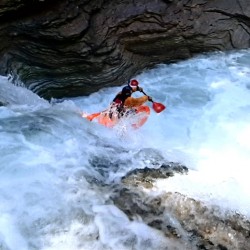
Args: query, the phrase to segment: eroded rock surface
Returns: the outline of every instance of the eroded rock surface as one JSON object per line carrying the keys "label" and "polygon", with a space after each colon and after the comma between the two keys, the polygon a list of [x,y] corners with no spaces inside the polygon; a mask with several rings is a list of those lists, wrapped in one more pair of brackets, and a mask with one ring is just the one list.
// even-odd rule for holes
{"label": "eroded rock surface", "polygon": [[221,0],[215,1],[193,0],[140,0],[136,1],[130,0],[43,0],[1,0],[0,5],[0,74],[14,76],[13,81],[21,80],[27,87],[45,98],[86,95],[106,86],[120,85],[125,83],[129,78],[146,68],[161,62],[171,62],[191,57],[198,53],[219,50],[227,50],[245,48],[249,48],[250,34],[250,6],[247,1],[233,0]]}

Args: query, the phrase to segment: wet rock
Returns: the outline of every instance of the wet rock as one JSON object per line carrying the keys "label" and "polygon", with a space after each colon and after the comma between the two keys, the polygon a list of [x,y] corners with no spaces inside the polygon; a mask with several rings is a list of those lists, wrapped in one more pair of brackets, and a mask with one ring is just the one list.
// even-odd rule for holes
{"label": "wet rock", "polygon": [[5,105],[0,99],[0,106],[5,106]]}
{"label": "wet rock", "polygon": [[154,169],[146,167],[142,169],[136,169],[132,171],[129,172],[126,176],[122,178],[122,182],[129,185],[134,186],[143,186],[146,188],[152,188],[154,180],[161,178],[165,179],[166,178],[174,176],[175,173],[187,174],[188,170],[188,168],[180,164],[171,162],[171,163],[161,165],[161,167],[156,169]]}
{"label": "wet rock", "polygon": [[[189,198],[184,195],[177,193],[168,193],[161,197],[165,211],[179,221],[183,229],[189,234],[189,238],[194,239],[197,241],[196,245],[200,247],[202,245],[207,249],[249,249],[250,245],[250,221],[243,216],[232,211],[224,212],[218,206],[208,205],[199,201]],[[211,243],[213,247],[210,247]]]}
{"label": "wet rock", "polygon": [[127,174],[122,180],[121,185],[117,185],[112,197],[113,201],[120,209],[126,213],[131,220],[135,220],[139,218],[150,226],[163,232],[169,238],[175,239],[178,242],[186,245],[186,249],[219,249],[238,249],[245,250],[250,249],[250,221],[242,215],[233,211],[222,211],[221,207],[199,201],[176,192],[155,192],[154,185],[154,181],[158,178],[174,178],[174,174],[187,174],[187,168],[181,165],[171,163],[172,165],[163,165],[161,169],[141,169],[135,170]]}
{"label": "wet rock", "polygon": [[209,1],[197,0],[193,1],[185,0],[180,1],[152,0],[115,0],[106,1],[100,0],[59,0],[35,0],[31,1],[23,0],[3,0],[0,4],[0,74],[5,75],[12,74],[14,82],[22,81],[28,88],[46,98],[86,95],[104,87],[124,84],[129,79],[143,70],[163,62],[169,63],[191,57],[196,54],[210,51],[249,48],[250,42],[250,9],[247,1],[228,0]]}
{"label": "wet rock", "polygon": [[3,106],[7,106],[9,103],[7,101],[3,100],[0,99],[0,107]]}

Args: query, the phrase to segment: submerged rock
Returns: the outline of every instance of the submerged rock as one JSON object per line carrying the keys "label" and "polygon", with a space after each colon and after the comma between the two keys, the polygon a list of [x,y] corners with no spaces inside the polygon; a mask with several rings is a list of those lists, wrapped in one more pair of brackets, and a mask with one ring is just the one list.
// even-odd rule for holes
{"label": "submerged rock", "polygon": [[8,104],[4,102],[5,101],[0,100],[0,106],[6,106]]}
{"label": "submerged rock", "polygon": [[147,188],[152,188],[154,180],[161,178],[166,178],[174,176],[175,173],[179,173],[183,174],[188,172],[188,168],[182,165],[175,163],[171,162],[171,163],[161,165],[161,167],[156,169],[149,168],[147,167],[143,169],[136,169],[132,171],[129,172],[126,176],[122,178],[122,182],[127,185],[136,186],[143,186]]}
{"label": "submerged rock", "polygon": [[229,0],[206,1],[200,0],[191,1],[145,0],[112,0],[108,1],[98,0],[79,0],[75,1],[67,0],[35,0],[31,1],[21,0],[3,0],[0,4],[0,74],[5,75],[12,74],[14,82],[22,81],[28,88],[45,98],[87,95],[104,87],[124,84],[128,79],[145,69],[163,62],[168,63],[188,58],[198,53],[214,51],[221,51],[244,48],[249,48],[250,42],[249,6],[247,1]]}

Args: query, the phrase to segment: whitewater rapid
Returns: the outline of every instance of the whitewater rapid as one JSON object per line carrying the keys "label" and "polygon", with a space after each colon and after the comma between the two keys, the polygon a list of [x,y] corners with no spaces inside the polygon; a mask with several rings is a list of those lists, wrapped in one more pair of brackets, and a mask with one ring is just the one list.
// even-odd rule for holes
{"label": "whitewater rapid", "polygon": [[[228,53],[216,53],[204,55],[178,63],[167,65],[159,65],[151,70],[146,71],[136,77],[144,91],[156,101],[164,104],[168,108],[158,115],[151,108],[151,114],[145,125],[138,130],[132,130],[125,127],[110,129],[81,118],[81,112],[93,113],[105,110],[121,87],[105,88],[88,96],[48,102],[23,87],[12,85],[6,77],[0,77],[0,118],[0,250],[53,249],[77,250],[98,249],[168,249],[178,249],[178,243],[166,238],[162,233],[148,226],[140,219],[132,221],[110,201],[111,184],[116,183],[132,169],[150,167],[152,162],[159,161],[158,167],[165,160],[181,163],[189,168],[189,175],[181,175],[165,180],[158,180],[154,192],[174,191],[202,201],[209,204],[216,204],[223,210],[237,211],[250,219],[250,185],[249,181],[250,155],[250,50],[245,50]],[[156,157],[155,152],[159,152],[164,159]],[[147,154],[138,153],[145,149],[149,150]]]}

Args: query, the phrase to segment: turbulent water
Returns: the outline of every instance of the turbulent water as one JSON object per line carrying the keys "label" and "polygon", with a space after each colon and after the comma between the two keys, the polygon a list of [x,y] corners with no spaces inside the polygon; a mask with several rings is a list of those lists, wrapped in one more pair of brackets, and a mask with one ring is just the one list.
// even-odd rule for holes
{"label": "turbulent water", "polygon": [[89,121],[81,117],[81,112],[93,113],[105,110],[121,87],[103,89],[89,96],[65,100],[54,100],[47,102],[23,87],[10,84],[5,76],[0,78],[0,160],[0,250],[58,249],[62,250],[115,249],[123,250],[132,249],[178,249],[178,242],[174,242],[159,231],[147,225],[139,218],[131,220],[119,209],[115,206],[110,198],[113,184],[118,183],[130,170],[148,167],[156,161],[155,156],[160,154],[166,160],[181,163],[190,169],[188,175],[178,175],[166,180],[158,180],[155,187],[155,193],[170,191],[177,192],[208,204],[215,204],[223,211],[231,210],[241,214],[250,220],[250,184],[249,180],[250,158],[250,50],[204,55],[186,61],[169,65],[161,65],[136,77],[147,94],[153,97],[154,101],[162,103],[168,108],[159,114],[151,110],[151,115],[145,125],[136,131],[123,124],[111,129]]}

